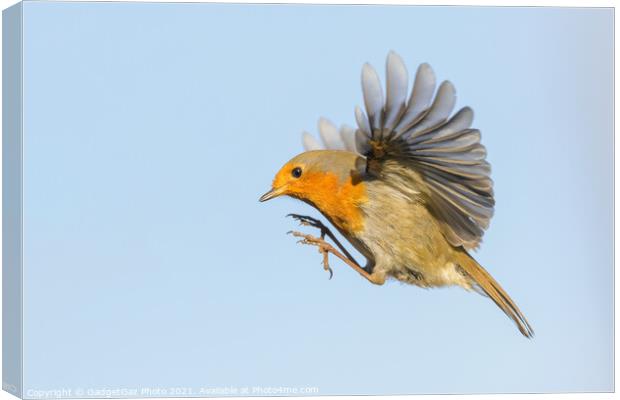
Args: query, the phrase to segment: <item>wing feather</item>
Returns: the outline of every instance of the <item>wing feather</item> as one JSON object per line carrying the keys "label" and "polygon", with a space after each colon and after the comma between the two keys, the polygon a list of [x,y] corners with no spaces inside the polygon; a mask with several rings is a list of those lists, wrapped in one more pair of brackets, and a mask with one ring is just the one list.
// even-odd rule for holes
{"label": "wing feather", "polygon": [[318,122],[318,127],[319,133],[326,149],[343,150],[345,147],[337,127],[330,121],[325,118],[320,118]]}
{"label": "wing feather", "polygon": [[356,130],[355,138],[356,142],[356,150],[361,154],[366,154],[371,150],[369,142],[368,137],[362,130],[358,129],[359,130]]}
{"label": "wing feather", "polygon": [[367,63],[363,66],[362,73],[362,85],[364,101],[369,120],[369,124],[373,131],[381,128],[382,122],[383,107],[384,103],[383,92],[380,80],[376,71],[371,65]]}
{"label": "wing feather", "polygon": [[455,114],[448,122],[429,132],[409,139],[409,143],[414,144],[424,142],[430,144],[445,140],[448,140],[455,136],[461,135],[462,133],[467,132],[473,121],[473,110],[468,107],[464,107]]}
{"label": "wing feather", "polygon": [[371,136],[371,130],[368,119],[363,111],[360,107],[356,107],[355,110],[355,118],[358,125],[359,130],[366,136],[366,140],[368,140]]}
{"label": "wing feather", "polygon": [[436,97],[431,107],[426,115],[410,129],[409,134],[412,137],[419,135],[430,128],[434,128],[446,121],[455,106],[456,100],[456,94],[454,86],[448,81],[444,81],[440,86]]}
{"label": "wing feather", "polygon": [[431,103],[435,89],[436,83],[435,75],[429,64],[423,63],[418,68],[412,92],[405,112],[395,129],[396,136],[398,136],[408,129],[412,124],[420,119],[420,118],[429,107]]}
{"label": "wing feather", "polygon": [[356,133],[355,129],[347,125],[342,125],[340,129],[340,136],[346,150],[353,152],[357,152],[356,143]]}
{"label": "wing feather", "polygon": [[319,143],[317,139],[313,137],[310,133],[304,131],[302,134],[302,140],[303,146],[306,151],[319,150],[323,149],[323,146]]}
{"label": "wing feather", "polygon": [[386,89],[385,120],[383,128],[386,132],[391,132],[406,106],[408,82],[408,73],[405,65],[400,56],[393,52],[390,52],[387,59],[386,66]]}

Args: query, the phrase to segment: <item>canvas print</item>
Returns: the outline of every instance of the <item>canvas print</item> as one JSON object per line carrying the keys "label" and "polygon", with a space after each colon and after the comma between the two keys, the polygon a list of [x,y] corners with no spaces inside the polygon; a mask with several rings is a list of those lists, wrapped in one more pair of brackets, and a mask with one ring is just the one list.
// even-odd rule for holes
{"label": "canvas print", "polygon": [[3,390],[24,399],[94,398],[614,392],[613,287],[613,10],[608,8],[372,6],[332,5],[23,1],[3,11]]}

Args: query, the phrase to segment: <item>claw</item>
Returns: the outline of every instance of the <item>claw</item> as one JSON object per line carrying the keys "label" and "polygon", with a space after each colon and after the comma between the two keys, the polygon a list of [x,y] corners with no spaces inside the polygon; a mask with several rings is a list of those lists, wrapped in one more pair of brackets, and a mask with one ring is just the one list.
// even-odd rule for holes
{"label": "claw", "polygon": [[286,217],[291,217],[299,221],[301,225],[312,226],[313,226],[320,229],[324,229],[324,225],[318,220],[314,218],[307,216],[296,214],[294,214],[290,213],[292,214],[287,214]]}
{"label": "claw", "polygon": [[322,263],[325,271],[327,271],[331,274],[330,275],[329,279],[331,280],[333,276],[333,272],[329,264],[328,251],[322,248],[319,248],[319,250],[323,255],[323,261]]}
{"label": "claw", "polygon": [[301,238],[296,242],[299,244],[312,245],[318,247],[318,251],[324,256],[322,262],[324,270],[328,271],[330,275],[329,278],[331,280],[333,276],[333,271],[329,264],[329,254],[331,246],[327,243],[322,240],[309,235],[303,234],[299,232],[295,231],[286,232],[296,237]]}

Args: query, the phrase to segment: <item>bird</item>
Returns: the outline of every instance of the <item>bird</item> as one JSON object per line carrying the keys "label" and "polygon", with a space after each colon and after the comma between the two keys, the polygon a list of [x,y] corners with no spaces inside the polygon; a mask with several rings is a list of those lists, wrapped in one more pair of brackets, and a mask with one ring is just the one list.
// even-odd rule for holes
{"label": "bird", "polygon": [[276,174],[270,190],[258,199],[262,202],[281,196],[288,196],[306,203],[318,210],[367,261],[363,267],[324,223],[313,217],[296,214],[288,214],[304,225],[319,229],[320,237],[296,231],[289,231],[303,244],[316,246],[323,257],[323,267],[333,275],[328,256],[333,254],[373,284],[380,285],[391,279],[424,288],[458,286],[490,298],[516,325],[523,336],[533,338],[534,330],[517,305],[489,272],[474,259],[470,252],[477,249],[494,213],[495,204],[491,169],[479,130],[472,128],[473,110],[465,106],[452,115],[456,102],[456,90],[448,79],[437,86],[435,73],[428,63],[421,63],[417,69],[410,94],[408,71],[402,58],[392,50],[387,55],[384,91],[377,71],[368,63],[363,65],[361,76],[364,110],[358,106],[354,110],[357,128],[343,125],[339,128],[326,118],[319,118],[318,127],[322,143],[306,131],[302,133],[303,152],[286,162]]}

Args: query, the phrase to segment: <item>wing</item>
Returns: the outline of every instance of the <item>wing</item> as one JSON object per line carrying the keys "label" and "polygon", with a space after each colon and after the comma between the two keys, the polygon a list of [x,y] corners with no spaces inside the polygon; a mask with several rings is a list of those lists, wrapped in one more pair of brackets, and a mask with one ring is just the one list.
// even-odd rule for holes
{"label": "wing", "polygon": [[[396,161],[417,171],[428,186],[429,206],[441,223],[444,234],[451,244],[469,249],[477,247],[493,215],[494,208],[493,183],[490,177],[490,166],[486,159],[486,149],[480,142],[480,131],[471,128],[473,113],[471,108],[465,107],[452,115],[456,100],[455,87],[448,81],[441,82],[435,95],[436,81],[435,76],[429,64],[422,64],[418,67],[411,93],[408,97],[408,72],[401,58],[394,52],[389,53],[386,65],[386,87],[385,96],[377,72],[367,63],[362,70],[362,84],[365,112],[358,107],[354,110],[358,128],[352,134],[349,129],[345,135],[325,120],[319,123],[319,130],[326,148],[343,148],[341,143],[336,145],[336,138],[347,137],[348,143],[355,144],[355,150],[366,157],[369,174],[378,174],[384,162],[388,160]],[[308,134],[304,134],[306,148],[319,143]]]}

